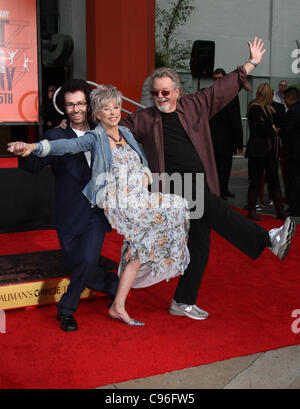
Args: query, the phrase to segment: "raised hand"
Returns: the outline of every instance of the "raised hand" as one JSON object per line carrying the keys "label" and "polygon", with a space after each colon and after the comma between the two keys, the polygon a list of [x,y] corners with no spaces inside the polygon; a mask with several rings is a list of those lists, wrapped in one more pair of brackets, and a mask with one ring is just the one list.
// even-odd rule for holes
{"label": "raised hand", "polygon": [[67,120],[65,119],[64,118],[56,128],[60,128],[65,129],[67,128]]}
{"label": "raised hand", "polygon": [[264,43],[260,37],[259,40],[257,36],[255,36],[252,43],[250,41],[248,42],[250,53],[250,59],[254,60],[257,63],[255,64],[259,64],[261,62],[263,54],[264,54],[266,50],[264,47],[263,49]]}
{"label": "raised hand", "polygon": [[29,144],[22,142],[17,141],[19,142],[14,142],[8,143],[7,147],[7,151],[13,153],[14,155],[18,155],[24,157],[29,156],[36,148],[35,144]]}

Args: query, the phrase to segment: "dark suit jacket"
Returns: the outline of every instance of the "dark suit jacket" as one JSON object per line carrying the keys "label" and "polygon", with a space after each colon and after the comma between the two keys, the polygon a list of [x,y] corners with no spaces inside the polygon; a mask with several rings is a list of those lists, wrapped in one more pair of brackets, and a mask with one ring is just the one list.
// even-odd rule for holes
{"label": "dark suit jacket", "polygon": [[297,101],[290,107],[285,115],[282,125],[280,129],[279,134],[282,140],[283,154],[285,158],[300,158],[300,101]]}
{"label": "dark suit jacket", "polygon": [[280,128],[284,119],[286,111],[285,109],[285,105],[284,104],[273,101],[271,105],[275,110],[275,114],[273,115],[273,119],[274,125],[278,128]]}
{"label": "dark suit jacket", "polygon": [[[19,158],[19,167],[32,173],[37,172],[49,164],[52,168],[55,179],[54,216],[54,228],[63,231],[67,231],[71,234],[82,234],[87,228],[91,212],[91,205],[87,198],[83,195],[82,191],[91,178],[91,170],[87,163],[84,152],[73,155],[68,154],[60,157],[52,156],[48,156],[43,158],[32,156],[28,158]],[[76,138],[77,136],[73,130],[68,127],[67,129],[57,128],[49,130],[44,134],[43,138],[50,140]],[[99,218],[103,221],[106,232],[111,229],[102,209],[96,208],[95,211],[99,214]]]}
{"label": "dark suit jacket", "polygon": [[264,111],[259,105],[253,104],[250,108],[247,115],[250,134],[249,140],[247,146],[245,157],[262,157],[266,156],[268,151],[270,147],[274,142],[275,132],[273,128],[273,119],[269,113],[266,115]]}
{"label": "dark suit jacket", "polygon": [[239,98],[237,95],[230,103],[213,117],[210,121],[210,127],[213,145],[215,154],[220,155],[232,154],[236,153],[237,149],[241,149],[243,146],[243,133],[241,117],[240,110],[240,105]]}

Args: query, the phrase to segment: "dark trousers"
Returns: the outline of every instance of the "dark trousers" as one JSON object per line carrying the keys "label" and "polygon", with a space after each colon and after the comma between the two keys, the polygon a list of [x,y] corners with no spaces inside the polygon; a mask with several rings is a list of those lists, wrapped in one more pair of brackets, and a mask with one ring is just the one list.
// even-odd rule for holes
{"label": "dark trousers", "polygon": [[278,171],[278,164],[274,150],[270,150],[265,157],[250,157],[248,160],[248,167],[249,187],[259,191],[263,178],[265,171],[270,192],[281,187],[280,186]]}
{"label": "dark trousers", "polygon": [[251,258],[256,259],[262,252],[266,246],[271,246],[268,232],[256,223],[252,222],[232,209],[225,200],[206,190],[204,196],[204,213],[203,217],[199,219],[191,220],[188,244],[191,260],[189,265],[183,276],[180,279],[174,295],[175,301],[187,304],[195,304],[198,295],[198,291],[201,281],[209,256],[211,229],[215,230],[219,234],[233,245]]}
{"label": "dark trousers", "polygon": [[71,274],[70,282],[68,286],[67,292],[63,294],[57,306],[58,311],[62,314],[73,314],[77,309],[80,299],[81,294],[86,287],[96,291],[103,292],[108,294],[114,296],[116,292],[118,284],[118,277],[114,272],[106,273],[99,265],[99,259],[101,250],[105,235],[105,228],[101,219],[97,216],[96,212],[92,212],[89,223],[84,233],[76,235],[61,231],[57,232],[61,247],[65,255],[68,267]]}
{"label": "dark trousers", "polygon": [[291,211],[296,215],[300,215],[300,158],[291,158],[284,160],[285,183],[286,199]]}
{"label": "dark trousers", "polygon": [[219,180],[220,190],[220,194],[223,198],[228,192],[228,187],[232,166],[232,154],[223,154],[225,155],[216,154],[215,157],[218,176]]}

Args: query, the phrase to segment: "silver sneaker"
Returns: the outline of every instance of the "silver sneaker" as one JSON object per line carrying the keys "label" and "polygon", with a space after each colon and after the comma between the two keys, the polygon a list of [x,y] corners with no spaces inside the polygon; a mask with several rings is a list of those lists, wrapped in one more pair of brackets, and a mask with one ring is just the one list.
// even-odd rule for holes
{"label": "silver sneaker", "polygon": [[195,305],[190,305],[182,303],[178,303],[174,300],[173,299],[170,307],[169,312],[171,315],[180,316],[186,316],[192,319],[199,320],[203,320],[208,318],[209,317],[209,313],[201,309]]}
{"label": "silver sneaker", "polygon": [[285,223],[280,228],[276,228],[269,231],[269,235],[272,246],[268,248],[281,260],[287,255],[290,249],[291,244],[291,240],[296,230],[296,224],[294,220],[289,216],[285,221]]}

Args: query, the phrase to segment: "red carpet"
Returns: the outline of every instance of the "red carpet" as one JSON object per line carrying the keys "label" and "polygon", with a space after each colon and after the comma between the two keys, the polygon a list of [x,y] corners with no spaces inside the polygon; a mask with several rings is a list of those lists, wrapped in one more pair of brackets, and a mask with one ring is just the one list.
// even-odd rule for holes
{"label": "red carpet", "polygon": [[3,157],[1,158],[0,159],[0,168],[17,168],[18,166],[18,161],[17,157],[6,157],[8,158]]}
{"label": "red carpet", "polygon": [[[0,388],[90,388],[204,364],[300,343],[300,335],[292,333],[292,311],[300,308],[299,290],[300,232],[296,232],[292,248],[287,258],[281,262],[266,249],[258,260],[252,261],[217,235],[213,233],[210,260],[200,290],[198,304],[212,314],[209,319],[201,322],[169,315],[168,308],[178,279],[144,289],[132,291],[132,295],[128,300],[128,310],[138,319],[146,322],[145,328],[130,328],[119,322],[112,322],[107,315],[107,297],[101,297],[82,301],[76,314],[79,330],[74,333],[65,333],[59,330],[55,317],[56,309],[54,305],[41,307],[31,311],[18,310],[6,312],[7,334],[0,334]],[[0,250],[5,254],[4,246],[8,248],[8,238],[13,237],[10,254],[14,254],[13,245],[21,252],[33,251],[31,235],[36,234],[34,241],[37,251],[45,250],[43,238],[38,234],[48,237],[47,249],[55,249],[58,244],[52,232],[30,232],[0,235]],[[121,238],[114,233],[109,233],[102,253],[107,257],[118,259]],[[280,226],[280,222],[270,217],[264,217],[262,224],[265,228]]]}

